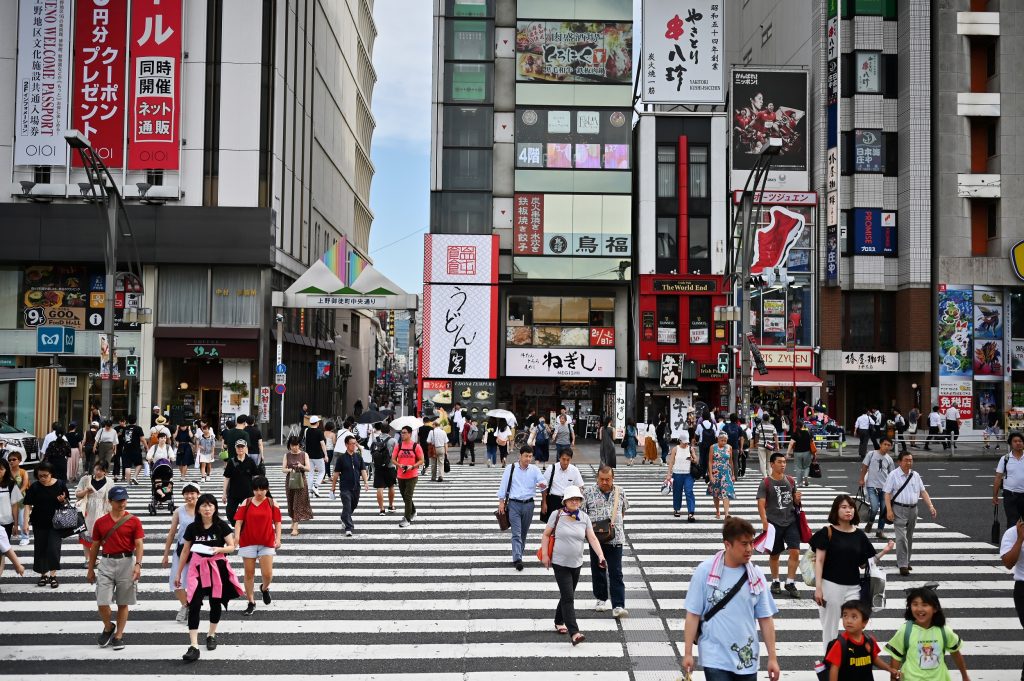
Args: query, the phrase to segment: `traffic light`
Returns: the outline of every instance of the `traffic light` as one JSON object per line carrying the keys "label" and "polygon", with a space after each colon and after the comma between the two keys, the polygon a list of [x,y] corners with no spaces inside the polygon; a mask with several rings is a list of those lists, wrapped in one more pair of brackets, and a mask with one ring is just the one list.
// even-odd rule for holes
{"label": "traffic light", "polygon": [[718,353],[717,362],[718,366],[717,369],[719,374],[727,375],[729,372],[729,353],[724,352],[722,353]]}
{"label": "traffic light", "polygon": [[125,375],[129,378],[137,378],[139,374],[139,357],[134,355],[130,355],[125,358]]}

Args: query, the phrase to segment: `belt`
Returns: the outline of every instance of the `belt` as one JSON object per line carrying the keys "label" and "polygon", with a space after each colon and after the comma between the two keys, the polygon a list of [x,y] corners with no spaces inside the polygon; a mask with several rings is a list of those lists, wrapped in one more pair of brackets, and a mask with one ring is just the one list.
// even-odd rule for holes
{"label": "belt", "polygon": [[103,554],[103,559],[119,559],[131,557],[135,555],[133,551],[124,552],[112,554]]}
{"label": "belt", "polygon": [[904,504],[893,501],[892,504],[896,506],[908,508],[914,508],[918,505],[918,501],[912,504]]}
{"label": "belt", "polygon": [[518,503],[530,503],[534,502],[534,498],[530,498],[528,499],[510,499],[511,502]]}

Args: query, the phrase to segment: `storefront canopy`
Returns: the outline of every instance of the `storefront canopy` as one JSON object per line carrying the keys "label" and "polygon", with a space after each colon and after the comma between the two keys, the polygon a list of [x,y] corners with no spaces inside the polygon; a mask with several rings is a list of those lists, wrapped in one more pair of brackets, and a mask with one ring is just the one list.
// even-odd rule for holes
{"label": "storefront canopy", "polygon": [[806,369],[797,369],[795,372],[791,369],[775,368],[777,369],[769,369],[767,374],[761,375],[756,372],[753,375],[752,385],[763,387],[804,387],[820,387],[822,380]]}
{"label": "storefront canopy", "polygon": [[372,266],[367,265],[351,286],[347,286],[319,259],[291,286],[284,292],[272,292],[272,303],[275,307],[304,308],[396,309],[417,309],[419,302],[419,296],[408,294]]}

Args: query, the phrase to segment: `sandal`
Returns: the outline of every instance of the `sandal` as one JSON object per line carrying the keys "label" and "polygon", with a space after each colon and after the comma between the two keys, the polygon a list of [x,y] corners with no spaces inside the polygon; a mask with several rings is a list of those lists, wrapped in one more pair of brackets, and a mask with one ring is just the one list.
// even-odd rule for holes
{"label": "sandal", "polygon": [[571,640],[573,647],[585,641],[586,639],[585,635],[581,633],[577,633]]}
{"label": "sandal", "polygon": [[37,580],[36,586],[41,587],[45,586],[49,584],[49,576],[44,574]]}
{"label": "sandal", "polygon": [[49,583],[51,588],[55,589],[59,587],[59,583],[56,575],[49,577]]}
{"label": "sandal", "polygon": [[555,625],[555,629],[558,634],[564,635],[568,633],[568,628],[564,625]]}

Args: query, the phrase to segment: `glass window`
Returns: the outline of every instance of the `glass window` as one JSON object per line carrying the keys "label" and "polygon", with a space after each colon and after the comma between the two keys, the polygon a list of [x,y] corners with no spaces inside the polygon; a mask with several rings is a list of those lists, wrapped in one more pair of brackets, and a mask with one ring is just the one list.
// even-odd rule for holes
{"label": "glass window", "polygon": [[671,198],[676,196],[676,148],[671,145],[658,145],[657,150],[656,181],[658,198]]}
{"label": "glass window", "polygon": [[849,292],[847,300],[847,324],[846,333],[848,342],[843,343],[844,349],[848,348],[852,350],[871,350],[874,343],[875,323],[874,294],[868,293]]}
{"label": "glass window", "polygon": [[655,270],[656,274],[677,274],[679,261],[677,238],[678,232],[678,219],[674,217],[658,217],[656,223],[656,234],[655,253],[656,257]]}
{"label": "glass window", "polygon": [[711,298],[707,296],[689,296],[689,341],[691,345],[700,344],[707,344],[711,342]]}
{"label": "glass window", "polygon": [[487,190],[491,188],[492,159],[492,149],[443,149],[443,163],[442,188],[446,190],[461,190],[468,189]]}
{"label": "glass window", "polygon": [[585,281],[629,281],[632,275],[631,269],[632,261],[630,257],[619,258],[599,257],[543,256],[514,256],[513,261],[513,279],[517,281],[528,280],[542,281],[571,279]]}
{"label": "glass window", "polygon": [[445,76],[446,84],[445,92],[446,96],[446,102],[463,103],[492,103],[492,93],[491,88],[493,69],[493,64],[471,64],[447,63]]}
{"label": "glass window", "polygon": [[450,106],[444,106],[444,120],[443,145],[447,147],[492,147],[494,139],[493,130],[493,111],[492,107],[470,106]]}
{"label": "glass window", "polygon": [[615,299],[612,297],[590,298],[590,322],[591,326],[604,327],[614,327],[614,315]]}
{"label": "glass window", "polygon": [[507,326],[528,326],[533,324],[531,298],[523,296],[516,296],[507,298]]}
{"label": "glass window", "polygon": [[631,114],[630,110],[576,110],[520,108],[516,112],[516,127],[517,157],[516,168],[541,168],[611,170],[630,170],[631,131],[630,126]]}
{"label": "glass window", "polygon": [[159,325],[178,326],[207,326],[210,322],[210,282],[209,271],[206,267],[196,266],[160,266],[158,274],[158,286],[159,290],[157,310],[157,320]]}
{"label": "glass window", "polygon": [[589,298],[575,297],[574,298],[561,298],[561,322],[567,324],[587,324],[589,320]]}
{"label": "glass window", "polygon": [[656,300],[657,312],[657,344],[678,344],[679,308],[680,296],[658,296]]}
{"label": "glass window", "polygon": [[532,301],[533,313],[533,320],[535,324],[551,323],[556,324],[560,323],[561,319],[561,299],[556,297],[534,297]]}
{"label": "glass window", "polygon": [[493,0],[446,0],[446,15],[456,17],[494,17]]}
{"label": "glass window", "polygon": [[261,294],[259,269],[248,267],[213,267],[212,272],[213,301],[212,306],[212,325],[217,326],[259,326],[262,298]]}
{"label": "glass window", "polygon": [[688,173],[689,179],[689,198],[700,199],[709,198],[709,171],[708,146],[690,146],[688,151],[689,159]]}
{"label": "glass window", "polygon": [[431,193],[431,232],[449,234],[492,234],[492,206],[490,193],[445,192]]}
{"label": "glass window", "polygon": [[688,221],[689,265],[689,273],[696,274],[705,274],[710,273],[711,266],[710,239],[710,219],[707,217],[689,216]]}
{"label": "glass window", "polygon": [[486,61],[489,57],[489,52],[493,55],[493,40],[491,36],[491,22],[467,20],[448,20],[446,24],[446,59],[473,61]]}

